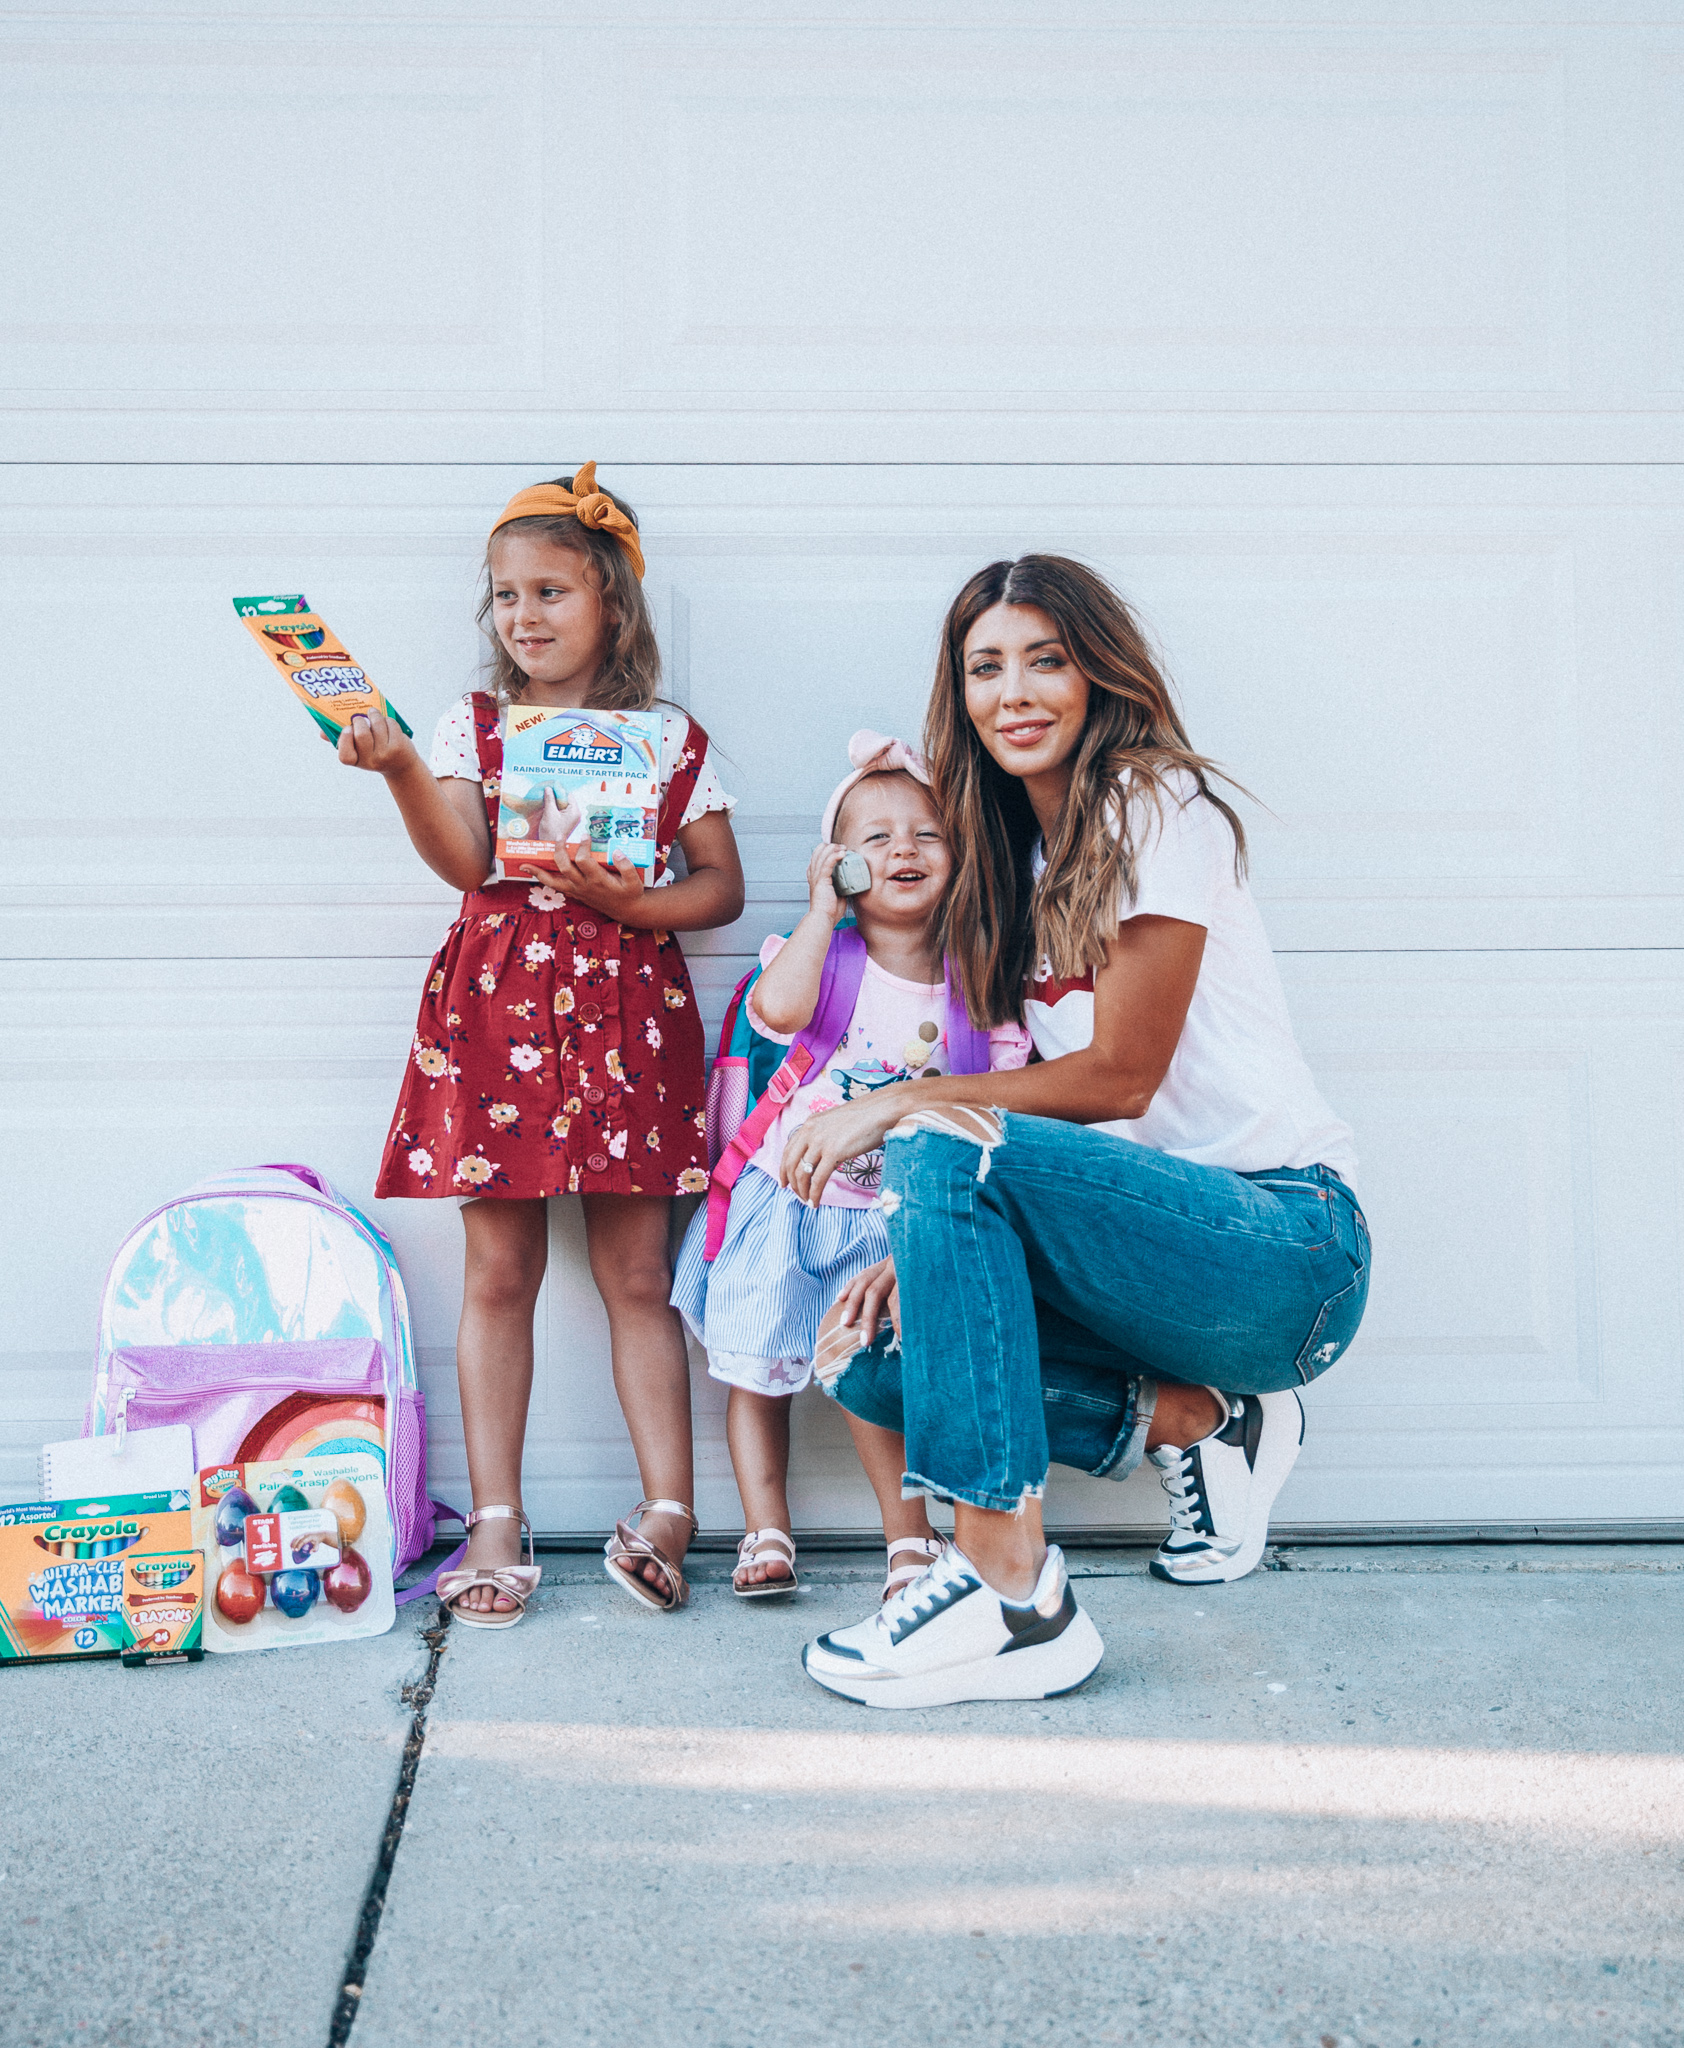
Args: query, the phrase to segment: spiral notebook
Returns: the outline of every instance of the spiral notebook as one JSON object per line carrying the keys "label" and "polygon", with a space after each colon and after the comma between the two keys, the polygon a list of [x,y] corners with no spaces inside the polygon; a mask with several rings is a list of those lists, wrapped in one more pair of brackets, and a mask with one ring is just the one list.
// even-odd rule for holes
{"label": "spiral notebook", "polygon": [[191,1488],[195,1471],[192,1428],[184,1424],[48,1443],[42,1447],[39,1463],[40,1499],[53,1502],[86,1499],[111,1494],[130,1494]]}

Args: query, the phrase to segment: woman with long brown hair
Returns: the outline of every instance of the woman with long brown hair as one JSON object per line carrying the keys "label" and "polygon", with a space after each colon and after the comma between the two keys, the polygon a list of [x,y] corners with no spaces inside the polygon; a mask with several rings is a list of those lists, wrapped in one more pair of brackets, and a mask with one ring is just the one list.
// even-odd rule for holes
{"label": "woman with long brown hair", "polygon": [[1194,750],[1137,621],[1101,577],[1066,558],[1032,555],[979,571],[949,609],[924,743],[955,861],[944,939],[977,1026],[1023,1016],[1039,1058],[1023,1071],[899,1083],[809,1121],[789,1140],[784,1181],[810,1202],[845,1160],[884,1145],[883,1204],[893,1258],[851,1284],[828,1319],[817,1364],[822,1383],[852,1414],[907,1435],[905,1487],[954,1504],[955,1544],[877,1614],[806,1646],[808,1675],[843,1695],[885,1708],[1058,1695],[1090,1677],[1104,1650],[1041,1526],[1041,1500],[1051,1460],[1120,1478],[1149,1456],[1171,1498],[1171,1529],[1151,1568],[1161,1580],[1199,1587],[1243,1576],[1261,1557],[1272,1501],[1298,1453],[1305,1421],[1296,1389],[1332,1365],[1354,1337],[1366,1300],[1370,1240],[1353,1188],[1353,1137],[1320,1095],[1295,1043],[1275,963],[1245,879],[1245,834],[1211,764]]}

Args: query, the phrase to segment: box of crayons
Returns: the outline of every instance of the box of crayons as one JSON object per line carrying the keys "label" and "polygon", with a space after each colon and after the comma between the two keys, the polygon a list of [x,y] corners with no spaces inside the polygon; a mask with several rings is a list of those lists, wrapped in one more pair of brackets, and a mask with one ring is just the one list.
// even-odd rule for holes
{"label": "box of crayons", "polygon": [[130,1668],[203,1659],[204,1557],[198,1549],[178,1548],[157,1551],[137,1547],[123,1554],[123,1587],[121,1619],[128,1641],[120,1652],[122,1664]]}
{"label": "box of crayons", "polygon": [[[190,1501],[185,1489],[64,1502],[46,1502],[0,1507],[0,1664],[117,1655],[136,1649],[136,1640],[124,1618],[125,1560],[180,1555],[192,1549]],[[175,1592],[188,1581],[182,1580],[147,1590]],[[198,1583],[202,1608],[202,1568]]]}

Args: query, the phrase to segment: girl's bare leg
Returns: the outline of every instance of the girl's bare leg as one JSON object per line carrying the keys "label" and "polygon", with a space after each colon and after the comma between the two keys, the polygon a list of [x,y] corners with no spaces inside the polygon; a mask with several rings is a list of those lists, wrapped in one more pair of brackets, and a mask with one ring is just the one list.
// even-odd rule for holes
{"label": "girl's bare leg", "polygon": [[[790,1440],[791,1396],[770,1396],[732,1385],[727,1401],[727,1435],[733,1467],[743,1507],[747,1532],[771,1527],[790,1532],[790,1516],[786,1491]],[[756,1585],[773,1579],[788,1580],[792,1574],[785,1560],[769,1549],[761,1563],[739,1567],[741,1584]]]}
{"label": "girl's bare leg", "polygon": [[[463,1306],[457,1343],[457,1364],[464,1433],[474,1507],[522,1504],[522,1457],[533,1370],[533,1314],[546,1266],[548,1234],[545,1201],[480,1199],[461,1210],[466,1240]],[[522,1561],[520,1523],[502,1519],[478,1525],[470,1532],[466,1562],[471,1567],[494,1568]],[[465,1594],[458,1605],[477,1610],[509,1611],[516,1603],[482,1585]]]}
{"label": "girl's bare leg", "polygon": [[[905,1440],[902,1434],[857,1418],[843,1409],[855,1447],[878,1502],[886,1541],[901,1537],[933,1538],[924,1499],[902,1500],[900,1487],[905,1467]],[[821,1374],[839,1368],[864,1340],[858,1326],[841,1325],[842,1308],[840,1302],[828,1312],[821,1325],[816,1351],[816,1365]]]}
{"label": "girl's bare leg", "polygon": [[879,1505],[886,1542],[899,1537],[931,1538],[934,1533],[929,1522],[923,1497],[905,1501],[901,1496],[901,1483],[905,1468],[905,1436],[859,1418],[844,1410],[855,1447]]}
{"label": "girl's bare leg", "polygon": [[[671,1306],[670,1201],[660,1198],[599,1194],[582,1196],[590,1268],[609,1319],[615,1389],[633,1442],[644,1498],[672,1498],[693,1506],[693,1454],[689,1367],[680,1316]],[[688,1522],[668,1514],[649,1514],[641,1525],[650,1542],[678,1564],[691,1540]],[[645,1562],[641,1575],[653,1588],[661,1585],[657,1568]]]}

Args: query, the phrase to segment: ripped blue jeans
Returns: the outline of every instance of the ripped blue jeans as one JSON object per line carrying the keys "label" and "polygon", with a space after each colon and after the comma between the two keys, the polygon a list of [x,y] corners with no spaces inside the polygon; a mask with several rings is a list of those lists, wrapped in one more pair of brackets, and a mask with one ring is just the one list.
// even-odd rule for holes
{"label": "ripped blue jeans", "polygon": [[1366,1303],[1370,1254],[1367,1224],[1351,1190],[1325,1166],[1244,1173],[1189,1162],[1100,1131],[1043,1117],[929,1107],[899,1125],[886,1142],[882,1205],[900,1284],[901,1342],[885,1322],[872,1346],[819,1363],[820,1384],[855,1416],[906,1434],[904,1491],[1006,1512],[1043,1490],[1050,1461],[1120,1480],[1139,1463],[1160,1379],[1258,1394],[1306,1384],[1334,1362],[1354,1338]]}

